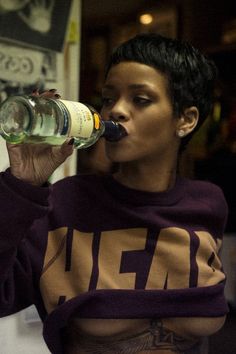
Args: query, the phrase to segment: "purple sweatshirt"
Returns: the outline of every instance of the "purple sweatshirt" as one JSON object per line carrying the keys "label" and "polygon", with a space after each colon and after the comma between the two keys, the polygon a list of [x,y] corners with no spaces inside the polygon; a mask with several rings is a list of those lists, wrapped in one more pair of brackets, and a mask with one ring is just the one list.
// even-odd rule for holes
{"label": "purple sweatshirt", "polygon": [[225,276],[219,255],[227,214],[227,206],[221,190],[216,186],[208,182],[194,181],[178,177],[174,188],[166,192],[157,193],[145,192],[130,189],[118,183],[111,177],[89,175],[75,176],[64,179],[51,186],[38,187],[32,186],[17,179],[8,170],[0,174],[0,195],[1,199],[0,220],[0,315],[5,316],[20,310],[32,304],[35,305],[44,324],[44,338],[51,352],[56,354],[63,353],[60,338],[61,331],[66,325],[69,318],[74,315],[84,318],[116,318],[211,317],[222,316],[229,310],[224,295]]}

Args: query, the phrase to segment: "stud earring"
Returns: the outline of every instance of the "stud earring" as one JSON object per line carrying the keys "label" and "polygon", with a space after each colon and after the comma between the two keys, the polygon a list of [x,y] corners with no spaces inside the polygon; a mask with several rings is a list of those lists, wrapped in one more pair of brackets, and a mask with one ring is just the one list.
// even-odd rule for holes
{"label": "stud earring", "polygon": [[177,135],[180,139],[181,138],[185,136],[185,131],[181,129],[177,131]]}

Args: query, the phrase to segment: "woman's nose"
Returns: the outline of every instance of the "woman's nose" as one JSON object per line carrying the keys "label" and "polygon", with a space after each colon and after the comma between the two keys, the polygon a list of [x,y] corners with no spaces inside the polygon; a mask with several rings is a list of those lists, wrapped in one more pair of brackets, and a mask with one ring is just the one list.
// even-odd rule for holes
{"label": "woman's nose", "polygon": [[109,119],[113,120],[117,122],[121,121],[125,121],[128,120],[128,111],[124,103],[120,103],[116,102],[118,103],[114,104],[109,114]]}

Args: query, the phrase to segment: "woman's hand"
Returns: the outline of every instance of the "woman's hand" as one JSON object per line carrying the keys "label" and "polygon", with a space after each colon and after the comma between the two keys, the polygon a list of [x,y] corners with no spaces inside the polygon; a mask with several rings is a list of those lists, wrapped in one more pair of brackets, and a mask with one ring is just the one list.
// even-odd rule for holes
{"label": "woman's hand", "polygon": [[[53,146],[46,144],[13,144],[7,143],[7,147],[9,156],[10,166],[11,173],[16,177],[31,184],[36,185],[41,185],[45,183],[56,169],[58,167],[73,153],[73,139],[69,139],[60,146]],[[57,98],[61,97],[56,93],[56,90],[51,90],[40,94],[36,90],[33,95],[57,99]]]}

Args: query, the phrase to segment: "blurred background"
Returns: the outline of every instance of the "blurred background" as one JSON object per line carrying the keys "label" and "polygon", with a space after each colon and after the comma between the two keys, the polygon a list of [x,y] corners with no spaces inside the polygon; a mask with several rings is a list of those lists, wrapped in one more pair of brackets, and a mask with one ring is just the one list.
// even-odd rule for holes
{"label": "blurred background", "polygon": [[[229,213],[222,256],[228,279],[226,293],[230,308],[230,314],[223,329],[210,339],[210,354],[236,354],[236,342],[235,338],[236,326],[235,314],[236,302],[236,190],[235,186],[236,176],[236,0],[127,0],[123,1],[111,0],[73,0],[69,1],[37,0],[20,1],[0,0],[0,102],[10,94],[30,91],[36,86],[42,89],[56,87],[65,99],[77,100],[90,104],[99,110],[101,106],[100,94],[104,78],[104,72],[107,60],[113,48],[123,41],[140,32],[156,32],[170,37],[183,39],[188,41],[214,60],[219,70],[219,79],[215,88],[214,103],[212,111],[207,120],[192,140],[183,155],[180,166],[180,171],[183,175],[212,181],[220,186],[223,190],[229,206]],[[29,353],[34,354],[48,352],[41,343],[36,349],[35,345],[29,350],[24,347],[15,350],[7,346],[7,327],[12,339],[13,326],[15,335],[19,337],[20,333],[17,328],[21,322],[21,334],[27,334],[29,329],[23,331],[22,318],[18,317],[17,321],[6,327],[6,322],[0,322],[3,335],[0,339],[1,348],[5,348],[2,354]],[[75,156],[58,174],[57,178],[76,172],[77,161]],[[38,320],[31,311],[24,315],[23,322],[32,327],[39,326]],[[4,159],[3,148],[1,144],[2,162]],[[14,349],[19,342],[19,338],[14,344]]]}

